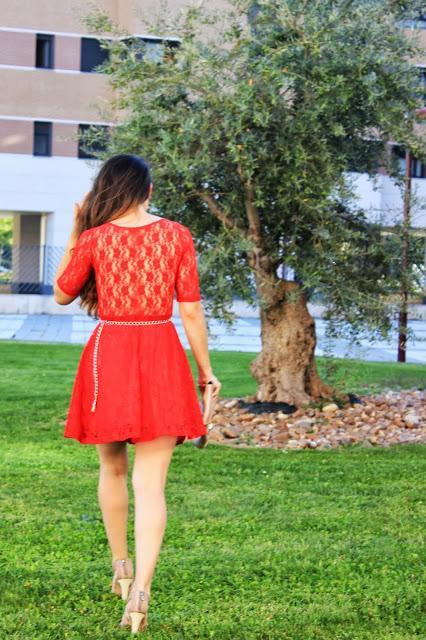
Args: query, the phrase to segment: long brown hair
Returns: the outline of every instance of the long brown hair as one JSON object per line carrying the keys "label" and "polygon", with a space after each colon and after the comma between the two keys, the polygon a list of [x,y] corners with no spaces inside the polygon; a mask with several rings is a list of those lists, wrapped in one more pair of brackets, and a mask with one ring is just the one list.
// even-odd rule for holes
{"label": "long brown hair", "polygon": [[[102,165],[93,183],[92,189],[88,192],[82,204],[76,227],[78,235],[88,229],[98,226],[123,215],[127,210],[140,204],[148,199],[152,180],[149,164],[141,157],[130,154],[119,154],[111,157]],[[88,315],[97,317],[98,300],[94,270],[80,293],[80,307],[87,310]]]}

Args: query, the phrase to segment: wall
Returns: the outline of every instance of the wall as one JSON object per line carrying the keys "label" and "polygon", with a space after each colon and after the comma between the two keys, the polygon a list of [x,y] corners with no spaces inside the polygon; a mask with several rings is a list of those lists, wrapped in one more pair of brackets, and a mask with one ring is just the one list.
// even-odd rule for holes
{"label": "wall", "polygon": [[16,154],[0,154],[0,211],[31,212],[45,212],[50,214],[46,232],[46,244],[51,245],[65,246],[72,226],[73,203],[79,201],[89,189],[98,165],[97,161],[65,157],[38,157]]}

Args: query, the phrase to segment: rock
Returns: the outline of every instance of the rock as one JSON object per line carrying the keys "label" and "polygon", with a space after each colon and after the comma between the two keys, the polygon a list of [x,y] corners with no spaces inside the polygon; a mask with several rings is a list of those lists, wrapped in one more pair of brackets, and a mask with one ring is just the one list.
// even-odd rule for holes
{"label": "rock", "polygon": [[310,418],[305,417],[295,421],[294,426],[300,428],[304,429],[308,429],[312,427],[314,420]]}
{"label": "rock", "polygon": [[336,404],[332,403],[326,405],[322,408],[322,412],[325,414],[332,414],[338,410],[338,406]]}
{"label": "rock", "polygon": [[289,441],[289,434],[286,432],[279,432],[281,433],[277,433],[274,437],[274,440],[279,443],[284,443]]}
{"label": "rock", "polygon": [[226,402],[222,405],[227,409],[230,409],[235,407],[238,404],[239,400],[237,399],[232,399],[232,400]]}
{"label": "rock", "polygon": [[208,435],[208,439],[212,441],[213,442],[222,442],[223,440],[223,436],[219,429],[215,428],[214,428],[209,431]]}
{"label": "rock", "polygon": [[305,438],[300,438],[299,441],[300,446],[303,448],[307,447],[308,445],[309,440]]}
{"label": "rock", "polygon": [[410,428],[417,427],[420,423],[420,417],[413,413],[407,413],[404,417],[403,419],[408,428]]}
{"label": "rock", "polygon": [[297,449],[301,448],[301,444],[300,444],[299,440],[294,439],[290,439],[287,443],[287,447],[291,449]]}
{"label": "rock", "polygon": [[308,440],[307,445],[308,448],[313,448],[311,449],[317,448],[318,445],[316,441],[314,440]]}
{"label": "rock", "polygon": [[263,424],[257,424],[256,427],[259,432],[263,434],[269,434],[271,431],[272,427],[271,425],[266,423],[261,423]]}
{"label": "rock", "polygon": [[412,438],[410,434],[406,433],[402,433],[399,437],[399,441],[400,443],[411,442],[412,440]]}
{"label": "rock", "polygon": [[222,428],[222,433],[225,437],[230,439],[233,438],[239,437],[242,431],[233,425],[226,425],[226,426]]}
{"label": "rock", "polygon": [[274,425],[276,432],[281,432],[283,431],[288,432],[288,424],[279,422]]}

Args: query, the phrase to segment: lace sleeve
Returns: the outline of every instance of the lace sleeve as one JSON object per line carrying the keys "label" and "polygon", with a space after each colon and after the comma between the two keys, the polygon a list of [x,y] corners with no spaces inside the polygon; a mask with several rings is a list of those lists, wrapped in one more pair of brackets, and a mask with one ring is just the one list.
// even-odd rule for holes
{"label": "lace sleeve", "polygon": [[178,302],[191,302],[201,300],[198,271],[197,266],[197,260],[195,248],[191,233],[187,227],[184,227],[183,249],[177,271],[175,284],[176,294],[176,298]]}
{"label": "lace sleeve", "polygon": [[65,269],[57,280],[56,284],[63,292],[71,296],[77,296],[88,279],[91,271],[92,265],[91,235],[88,230],[84,230],[80,235],[76,243],[72,252],[70,260]]}

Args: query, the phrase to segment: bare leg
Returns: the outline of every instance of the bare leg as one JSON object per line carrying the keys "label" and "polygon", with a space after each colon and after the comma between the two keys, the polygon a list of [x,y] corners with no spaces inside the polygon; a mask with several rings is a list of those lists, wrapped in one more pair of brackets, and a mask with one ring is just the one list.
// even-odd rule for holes
{"label": "bare leg", "polygon": [[98,497],[106,532],[112,555],[112,560],[126,558],[128,554],[127,539],[128,509],[128,489],[127,485],[128,473],[128,459],[126,442],[115,442],[96,445],[99,454],[100,464],[98,491]]}
{"label": "bare leg", "polygon": [[165,489],[168,469],[176,442],[176,436],[162,436],[150,441],[135,444],[135,459],[132,478],[135,500],[135,532],[136,572],[134,586],[135,590],[143,590],[150,594],[151,584],[163,538],[167,519],[167,511],[165,495]]}

